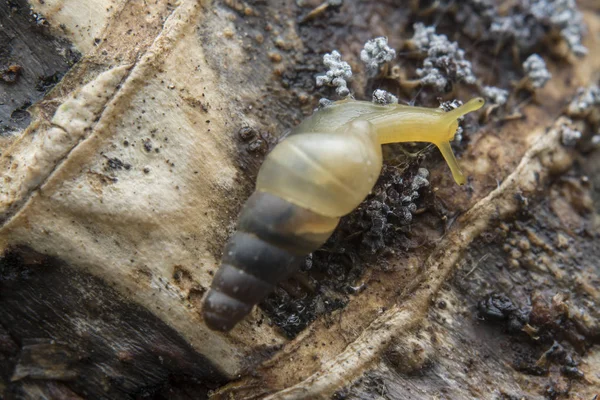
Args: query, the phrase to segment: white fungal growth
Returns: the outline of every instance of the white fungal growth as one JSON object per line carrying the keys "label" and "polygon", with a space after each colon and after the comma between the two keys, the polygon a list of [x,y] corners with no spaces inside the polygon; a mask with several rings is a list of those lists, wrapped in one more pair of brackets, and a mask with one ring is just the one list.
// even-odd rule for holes
{"label": "white fungal growth", "polygon": [[424,63],[424,69],[417,69],[417,73],[421,78],[420,80],[422,84],[435,87],[439,91],[444,91],[448,83],[448,80],[442,73],[439,69],[433,67],[433,63],[426,60]]}
{"label": "white fungal growth", "polygon": [[525,49],[530,49],[542,42],[550,33],[557,33],[562,37],[575,55],[580,56],[587,54],[587,50],[581,42],[586,30],[582,15],[578,8],[575,0],[522,0],[510,8],[510,12],[500,15],[496,9],[485,8],[484,19],[490,19],[490,32],[494,37],[503,39],[512,37],[518,45]]}
{"label": "white fungal growth", "polygon": [[579,88],[575,96],[569,105],[567,111],[570,116],[577,117],[581,117],[588,113],[589,110],[596,106],[600,106],[600,88],[596,85],[592,85],[587,88]]}
{"label": "white fungal growth", "polygon": [[419,191],[423,188],[429,186],[430,182],[428,181],[429,171],[424,168],[419,168],[417,173],[413,178],[409,190],[402,195],[400,199],[402,205],[396,206],[394,212],[395,214],[403,219],[403,223],[407,224],[412,221],[412,214],[416,212],[418,206],[413,202],[420,197]]}
{"label": "white fungal growth", "polygon": [[[457,99],[454,100],[443,102],[440,104],[439,108],[447,112],[451,111],[458,108],[463,105],[463,102]],[[462,140],[462,134],[464,131],[462,127],[463,126],[459,126],[455,134],[454,139],[455,142],[460,143]],[[464,119],[464,117],[459,117],[458,120],[460,124]]]}
{"label": "white fungal growth", "polygon": [[570,127],[564,124],[561,128],[561,141],[564,146],[571,147],[575,146],[582,136],[581,132]]}
{"label": "white fungal growth", "polygon": [[493,103],[499,105],[505,105],[508,100],[509,91],[491,86],[485,86],[482,90],[482,95]]}
{"label": "white fungal growth", "polygon": [[546,64],[542,57],[537,54],[533,54],[527,58],[523,64],[523,67],[531,83],[534,88],[541,88],[551,79],[552,75],[547,69]]}
{"label": "white fungal growth", "polygon": [[458,43],[449,41],[446,35],[439,35],[435,33],[435,28],[431,27],[427,27],[421,23],[417,23],[413,26],[415,31],[412,42],[416,48],[428,54],[423,63],[423,67],[416,70],[417,74],[420,78],[422,84],[433,86],[439,91],[445,91],[450,82],[464,82],[470,84],[475,84],[476,78],[472,71],[472,66],[470,62],[465,59],[465,52],[459,47]]}
{"label": "white fungal growth", "polygon": [[335,50],[323,56],[323,63],[330,69],[323,75],[316,76],[316,82],[317,86],[327,85],[336,87],[336,93],[342,97],[348,96],[350,92],[347,86],[347,82],[352,76],[352,71],[350,65],[346,62],[341,60],[341,56],[339,52]]}
{"label": "white fungal growth", "polygon": [[382,105],[393,104],[397,104],[398,102],[398,98],[392,94],[386,91],[381,89],[378,89],[373,92],[372,102],[378,104]]}
{"label": "white fungal growth", "polygon": [[425,51],[429,48],[431,43],[435,40],[437,36],[435,32],[435,28],[430,26],[426,26],[422,23],[417,23],[413,25],[414,30],[414,34],[411,40],[414,45],[419,49]]}
{"label": "white fungal growth", "polygon": [[531,3],[531,12],[539,21],[548,23],[556,29],[560,31],[560,35],[570,47],[574,54],[581,56],[587,54],[587,50],[581,42],[582,38],[585,33],[585,26],[581,12],[579,12],[575,0],[555,0],[551,1],[545,0],[536,0]]}
{"label": "white fungal growth", "polygon": [[316,112],[323,109],[328,107],[332,105],[334,102],[326,98],[321,98],[317,107],[312,111]]}
{"label": "white fungal growth", "polygon": [[393,60],[396,56],[396,51],[388,46],[388,41],[386,37],[377,37],[366,42],[363,49],[360,54],[361,60],[366,64],[369,71],[376,73],[379,69],[380,65],[382,65]]}
{"label": "white fungal growth", "polygon": [[319,101],[319,109],[324,108],[325,108],[332,105],[333,103],[334,102],[326,98],[321,98]]}
{"label": "white fungal growth", "polygon": [[411,187],[413,191],[417,191],[421,189],[422,187],[426,187],[430,184],[428,180],[429,172],[427,169],[423,168],[419,168],[418,171],[417,175],[413,178],[413,183],[412,181]]}
{"label": "white fungal growth", "polygon": [[[439,107],[440,108],[447,112],[451,111],[458,108],[464,104],[461,100],[456,99],[451,101],[442,102]],[[461,121],[465,118],[461,117],[457,120]]]}

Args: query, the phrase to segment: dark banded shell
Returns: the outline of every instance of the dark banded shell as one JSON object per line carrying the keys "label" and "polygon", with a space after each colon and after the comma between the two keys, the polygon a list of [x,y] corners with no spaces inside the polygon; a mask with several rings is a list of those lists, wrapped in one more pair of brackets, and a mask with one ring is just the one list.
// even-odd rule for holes
{"label": "dark banded shell", "polygon": [[321,246],[332,233],[340,219],[322,216],[311,211],[297,206],[276,196],[263,192],[255,192],[247,201],[240,215],[237,231],[229,241],[224,251],[221,265],[214,278],[210,289],[204,301],[203,312],[205,323],[211,329],[222,331],[229,331],[251,311],[252,307],[264,299],[275,287],[277,283],[285,279],[298,269],[301,263],[307,255]]}

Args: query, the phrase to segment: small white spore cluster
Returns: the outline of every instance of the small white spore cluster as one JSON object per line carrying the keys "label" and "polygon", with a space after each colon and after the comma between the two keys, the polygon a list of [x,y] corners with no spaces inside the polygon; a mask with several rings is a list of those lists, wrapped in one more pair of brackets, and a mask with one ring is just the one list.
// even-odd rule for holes
{"label": "small white spore cluster", "polygon": [[433,86],[439,91],[444,91],[450,82],[465,82],[469,84],[475,84],[476,78],[472,71],[472,63],[465,59],[465,52],[459,47],[458,43],[449,41],[446,35],[436,35],[434,27],[427,27],[421,23],[414,24],[414,34],[412,41],[416,48],[423,52],[427,52],[427,56],[423,62],[423,67],[416,70],[422,84]]}
{"label": "small white spore cluster", "polygon": [[502,105],[506,104],[508,100],[509,92],[503,89],[491,86],[484,86],[482,89],[482,95],[493,103],[497,105]]}
{"label": "small white spore cluster", "polygon": [[335,50],[323,56],[323,63],[330,69],[323,75],[316,76],[316,82],[317,86],[329,85],[336,87],[336,93],[342,97],[348,96],[350,92],[347,86],[347,82],[352,76],[352,71],[350,65],[346,62],[341,60],[341,56],[339,52]]}
{"label": "small white spore cluster", "polygon": [[594,107],[600,106],[600,87],[597,85],[592,85],[584,89],[583,87],[578,89],[576,94],[573,99],[570,103],[567,110],[568,114],[573,117],[583,117]]}
{"label": "small white spore cluster", "polygon": [[417,174],[413,178],[410,188],[411,191],[407,194],[403,195],[400,200],[402,204],[396,211],[403,216],[407,223],[412,222],[412,215],[417,209],[417,205],[413,202],[420,197],[419,191],[424,187],[428,187],[430,183],[427,178],[429,177],[429,171],[424,168],[419,168]]}
{"label": "small white spore cluster", "polygon": [[398,98],[392,94],[386,91],[381,89],[378,89],[373,92],[373,96],[372,99],[373,103],[381,105],[396,104],[398,103]]}
{"label": "small white spore cluster", "polygon": [[532,54],[527,58],[523,64],[523,67],[531,83],[534,88],[541,88],[551,79],[552,75],[547,69],[546,64],[542,57],[537,54]]}
{"label": "small white spore cluster", "polygon": [[[576,123],[576,127],[585,129],[586,126],[590,125],[590,132],[600,112],[600,87],[596,84],[592,84],[587,87],[580,87],[567,107],[566,114],[576,120],[580,121]],[[574,146],[583,136],[583,132],[566,124],[561,127],[561,135],[562,143],[566,146]],[[590,144],[595,148],[600,148],[600,128],[590,139]],[[584,123],[587,120],[589,124]]]}
{"label": "small white spore cluster", "polygon": [[[440,103],[440,104],[439,108],[442,109],[447,112],[454,110],[458,108],[464,104],[461,100],[455,99],[453,100],[444,102]],[[464,120],[464,117],[461,117],[457,120],[461,121]]]}
{"label": "small white spore cluster", "polygon": [[322,109],[331,106],[333,103],[334,102],[326,98],[321,98],[319,101],[319,105],[317,109]]}
{"label": "small white spore cluster", "polygon": [[[463,102],[459,100],[455,99],[455,100],[443,102],[440,104],[439,108],[445,110],[443,111],[448,112],[458,108],[463,105]],[[464,132],[463,127],[459,126],[455,134],[454,141],[460,143],[462,140],[462,133]],[[464,117],[459,117],[461,118],[457,118],[460,124],[464,119]]]}
{"label": "small white spore cluster", "polygon": [[564,146],[571,147],[575,146],[582,136],[581,132],[566,125],[561,126],[561,141]]}
{"label": "small white spore cluster", "polygon": [[370,73],[377,73],[381,65],[391,61],[396,57],[396,51],[388,46],[388,41],[386,37],[377,37],[366,42],[363,49],[360,54],[361,60],[366,64],[367,68]]}
{"label": "small white spore cluster", "polygon": [[538,0],[531,3],[531,13],[535,16],[538,21],[548,24],[560,31],[561,36],[570,47],[574,54],[581,56],[587,54],[587,49],[581,43],[582,38],[585,33],[585,26],[581,12],[579,12],[575,0]]}
{"label": "small white spore cluster", "polygon": [[[424,187],[428,187],[430,183],[427,179],[429,175],[429,171],[427,169],[423,168],[419,168],[417,174],[413,179],[411,186],[412,191],[417,191]],[[414,198],[418,197],[418,193],[413,193]]]}
{"label": "small white spore cluster", "polygon": [[500,39],[513,38],[520,47],[528,49],[538,44],[551,32],[557,32],[565,41],[575,55],[580,56],[587,54],[587,50],[581,42],[586,30],[582,15],[577,6],[575,0],[522,0],[513,7],[508,15],[498,15],[497,10],[491,17],[488,9],[484,18],[491,18],[490,33]]}

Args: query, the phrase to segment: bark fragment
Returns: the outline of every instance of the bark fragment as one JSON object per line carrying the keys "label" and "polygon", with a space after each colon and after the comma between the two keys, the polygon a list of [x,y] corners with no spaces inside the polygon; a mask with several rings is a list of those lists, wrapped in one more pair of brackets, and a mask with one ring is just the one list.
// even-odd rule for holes
{"label": "bark fragment", "polygon": [[[321,56],[337,48],[356,72],[349,87],[358,98],[370,98],[374,89],[384,89],[403,100],[436,107],[438,93],[402,85],[402,76],[415,77],[419,61],[402,50],[415,21],[432,25],[465,50],[478,82],[474,86],[454,85],[441,101],[472,98],[483,84],[508,89],[523,76],[520,61],[508,46],[498,47],[468,37],[468,26],[457,28],[458,9],[413,8],[408,4],[347,1],[301,22],[301,17],[321,3],[285,2],[124,2],[112,4],[99,0],[77,6],[67,0],[33,5],[53,28],[59,27],[85,55],[51,93],[33,107],[34,121],[2,155],[3,177],[30,176],[20,155],[30,156],[41,148],[38,139],[67,137],[66,122],[53,126],[63,107],[110,71],[127,70],[109,95],[60,158],[51,157],[42,179],[2,185],[23,189],[0,230],[0,245],[8,251],[2,260],[3,297],[0,307],[5,332],[0,330],[2,390],[9,396],[84,397],[85,385],[101,398],[107,387],[111,398],[134,396],[205,396],[210,385],[187,379],[188,373],[218,383],[243,375],[238,382],[213,395],[239,398],[276,397],[400,398],[441,396],[454,398],[588,395],[595,390],[598,365],[597,265],[591,262],[597,237],[598,174],[588,137],[598,129],[595,111],[571,123],[583,136],[574,149],[564,149],[555,135],[559,117],[576,89],[595,83],[599,60],[595,51],[572,65],[543,53],[553,78],[537,94],[537,104],[526,89],[511,91],[505,104],[491,107],[478,119],[471,116],[465,120],[460,162],[472,179],[466,187],[454,187],[436,152],[415,146],[391,149],[379,208],[372,199],[345,220],[336,238],[311,258],[312,268],[281,287],[281,297],[254,314],[228,336],[207,331],[199,315],[201,300],[241,204],[253,188],[253,178],[265,152],[289,129],[315,108],[319,97],[332,97],[332,88],[315,88],[315,75],[323,71]],[[389,46],[398,51],[397,69],[384,67],[376,77],[361,73],[360,51],[365,41],[387,35]],[[412,224],[398,227],[389,211],[421,167],[429,169],[429,185],[410,206],[415,212]],[[504,292],[517,308],[502,321],[478,321],[477,303]],[[585,47],[597,49],[598,14],[584,12],[591,33]],[[102,347],[102,362],[80,350]],[[276,324],[296,326],[285,340]],[[110,365],[112,379],[99,378],[104,365]],[[115,350],[133,341],[138,352]]]}

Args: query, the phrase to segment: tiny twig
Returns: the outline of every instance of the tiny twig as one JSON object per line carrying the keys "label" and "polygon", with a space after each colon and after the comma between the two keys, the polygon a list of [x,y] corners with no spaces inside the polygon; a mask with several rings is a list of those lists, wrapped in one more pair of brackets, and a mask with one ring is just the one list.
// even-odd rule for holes
{"label": "tiny twig", "polygon": [[476,263],[473,267],[465,276],[465,278],[466,278],[472,273],[475,271],[482,261],[486,260],[490,255],[490,253],[487,253],[481,257]]}

